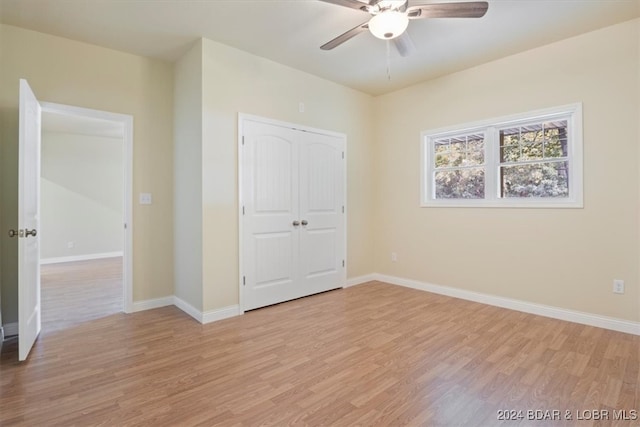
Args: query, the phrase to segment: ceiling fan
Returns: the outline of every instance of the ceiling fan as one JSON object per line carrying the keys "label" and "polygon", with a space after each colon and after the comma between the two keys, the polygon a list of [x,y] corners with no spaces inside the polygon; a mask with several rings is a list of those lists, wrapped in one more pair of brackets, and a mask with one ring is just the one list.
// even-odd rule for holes
{"label": "ceiling fan", "polygon": [[413,48],[413,44],[406,30],[410,20],[430,18],[479,18],[485,15],[488,9],[488,1],[415,4],[409,5],[409,0],[320,0],[325,2],[363,11],[373,16],[366,22],[342,34],[320,47],[324,50],[330,50],[344,43],[359,34],[368,30],[377,38],[385,40],[393,40],[397,49],[402,56],[407,56]]}

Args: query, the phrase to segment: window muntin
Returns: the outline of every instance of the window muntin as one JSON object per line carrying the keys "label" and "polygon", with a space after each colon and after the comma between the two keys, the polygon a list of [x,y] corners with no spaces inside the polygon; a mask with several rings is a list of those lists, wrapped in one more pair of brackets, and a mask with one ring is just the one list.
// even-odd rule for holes
{"label": "window muntin", "polygon": [[431,132],[422,132],[422,206],[557,207],[582,207],[582,121],[581,104],[572,105],[492,120]]}

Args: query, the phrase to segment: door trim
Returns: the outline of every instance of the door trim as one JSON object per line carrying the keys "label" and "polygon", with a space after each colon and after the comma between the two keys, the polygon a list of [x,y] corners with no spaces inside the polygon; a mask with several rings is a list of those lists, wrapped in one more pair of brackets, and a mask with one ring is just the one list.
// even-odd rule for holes
{"label": "door trim", "polygon": [[123,312],[128,313],[133,313],[133,291],[132,287],[133,271],[133,178],[133,116],[129,115],[48,102],[41,102],[42,112],[71,115],[87,118],[106,120],[120,123],[124,126],[123,147],[123,180],[124,184],[123,193],[123,217],[124,235],[123,258]]}
{"label": "door trim", "polygon": [[347,259],[348,248],[347,247],[348,224],[347,219],[348,210],[347,203],[347,155],[348,147],[346,134],[297,124],[239,112],[238,115],[238,126],[237,131],[238,161],[237,174],[238,185],[237,189],[238,193],[238,278],[239,314],[245,314],[243,277],[244,275],[244,264],[243,254],[244,252],[243,241],[244,232],[243,227],[243,178],[243,131],[245,121],[254,121],[264,124],[278,126],[295,130],[341,138],[344,140],[344,170],[343,183],[344,187],[343,196],[343,205],[345,208],[343,217],[344,237],[344,251],[345,263],[343,276],[345,280],[342,287],[347,286],[346,281],[348,264]]}

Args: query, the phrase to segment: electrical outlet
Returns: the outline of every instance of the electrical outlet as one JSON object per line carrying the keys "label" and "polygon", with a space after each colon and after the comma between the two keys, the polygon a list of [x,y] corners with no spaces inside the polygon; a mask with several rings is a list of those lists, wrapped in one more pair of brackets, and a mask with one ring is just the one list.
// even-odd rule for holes
{"label": "electrical outlet", "polygon": [[300,113],[304,113],[305,111],[305,104],[302,102],[300,102],[299,105],[299,111]]}
{"label": "electrical outlet", "polygon": [[619,279],[614,279],[613,284],[613,292],[619,294],[624,294],[624,281]]}
{"label": "electrical outlet", "polygon": [[151,193],[140,193],[139,196],[139,203],[142,205],[151,205],[152,203],[152,197]]}
{"label": "electrical outlet", "polygon": [[69,241],[67,244],[67,248],[70,249],[74,248],[75,245],[73,241]]}
{"label": "electrical outlet", "polygon": [[391,261],[393,262],[397,262],[397,254],[396,252],[392,252],[391,255]]}

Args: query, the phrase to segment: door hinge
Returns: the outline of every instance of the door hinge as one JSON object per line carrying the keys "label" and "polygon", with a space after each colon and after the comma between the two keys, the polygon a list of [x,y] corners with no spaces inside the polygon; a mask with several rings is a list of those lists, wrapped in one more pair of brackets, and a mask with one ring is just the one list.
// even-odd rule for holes
{"label": "door hinge", "polygon": [[243,286],[246,286],[246,276],[243,276]]}
{"label": "door hinge", "polygon": [[243,206],[242,209],[242,214],[245,215],[245,206]]}
{"label": "door hinge", "polygon": [[345,260],[342,260],[342,266],[345,267]]}
{"label": "door hinge", "polygon": [[127,225],[128,224],[124,223],[124,229],[127,229]]}
{"label": "door hinge", "polygon": [[345,208],[346,207],[342,206],[342,211],[343,215],[345,212]]}
{"label": "door hinge", "polygon": [[245,138],[243,134],[242,139],[242,145],[246,144],[245,143]]}
{"label": "door hinge", "polygon": [[343,150],[342,155],[342,159],[346,158],[345,157],[345,153]]}

